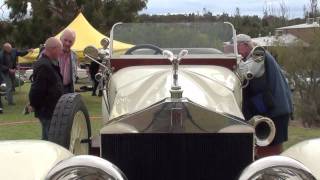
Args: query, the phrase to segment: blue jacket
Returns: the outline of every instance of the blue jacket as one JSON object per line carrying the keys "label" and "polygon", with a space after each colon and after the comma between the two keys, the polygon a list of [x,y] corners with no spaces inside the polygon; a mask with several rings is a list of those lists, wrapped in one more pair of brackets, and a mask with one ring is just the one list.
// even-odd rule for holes
{"label": "blue jacket", "polygon": [[13,48],[11,52],[11,62],[7,61],[6,57],[5,59],[5,55],[4,51],[1,51],[0,54],[0,71],[2,71],[4,73],[8,72],[9,69],[15,69],[18,61],[18,56],[23,56],[29,53],[27,52],[29,51],[23,50],[25,51],[20,51],[14,48]]}
{"label": "blue jacket", "polygon": [[[265,74],[261,77],[252,79],[247,87],[243,89],[243,110],[245,118],[248,119],[255,115],[263,115],[271,118],[284,115],[291,114],[293,111],[293,107],[291,93],[290,89],[283,74],[282,74],[280,66],[278,64],[269,52],[266,52],[265,67]],[[263,108],[256,108],[260,104]]]}

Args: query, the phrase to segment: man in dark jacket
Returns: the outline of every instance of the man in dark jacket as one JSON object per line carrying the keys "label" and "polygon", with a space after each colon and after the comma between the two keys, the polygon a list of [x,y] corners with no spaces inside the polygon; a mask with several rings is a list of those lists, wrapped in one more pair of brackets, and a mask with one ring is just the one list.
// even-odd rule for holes
{"label": "man in dark jacket", "polygon": [[[92,96],[96,96],[96,91],[99,83],[96,79],[95,76],[98,72],[99,70],[99,66],[101,66],[97,63],[93,61],[92,61],[89,68],[90,76],[93,83]],[[99,95],[101,94],[102,96],[102,92],[100,89],[99,91]],[[98,61],[101,63],[101,60]]]}
{"label": "man in dark jacket", "polygon": [[9,105],[14,105],[13,100],[12,91],[14,91],[15,79],[15,73],[17,68],[18,56],[23,56],[27,54],[28,52],[32,52],[34,50],[32,49],[27,50],[23,51],[20,51],[12,47],[10,43],[5,43],[3,46],[3,51],[0,52],[0,74],[2,77],[7,86],[7,90],[6,92],[7,98]]}
{"label": "man in dark jacket", "polygon": [[4,113],[3,112],[3,108],[2,101],[1,102],[2,94],[6,91],[4,90],[5,88],[5,84],[3,80],[1,74],[0,76],[0,114]]}
{"label": "man in dark jacket", "polygon": [[51,119],[56,105],[59,99],[63,94],[63,88],[62,77],[60,73],[60,69],[57,61],[58,57],[62,51],[62,46],[61,42],[56,38],[52,37],[48,38],[45,44],[45,49],[43,55],[34,65],[34,75],[29,94],[30,105],[33,109],[36,117],[38,117],[41,123],[42,127],[42,140],[48,140],[48,134],[50,126]]}
{"label": "man in dark jacket", "polygon": [[[290,89],[282,72],[280,67],[270,53],[266,51],[265,54],[264,67],[264,74],[260,77],[256,77],[249,81],[248,86],[243,89],[243,111],[244,115],[247,120],[256,115],[260,115],[268,117],[273,120],[276,129],[276,133],[275,137],[273,141],[269,146],[265,147],[257,147],[257,156],[262,157],[270,155],[276,155],[282,153],[282,143],[288,140],[288,123],[291,112],[292,114],[293,108]],[[250,36],[242,34],[237,35],[238,47],[238,51],[242,56],[245,62],[254,47]]]}

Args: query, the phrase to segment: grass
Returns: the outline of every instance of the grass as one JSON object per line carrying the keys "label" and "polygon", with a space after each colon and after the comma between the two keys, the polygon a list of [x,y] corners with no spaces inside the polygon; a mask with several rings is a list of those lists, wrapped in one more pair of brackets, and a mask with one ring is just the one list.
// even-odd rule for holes
{"label": "grass", "polygon": [[2,102],[4,106],[4,114],[1,114],[0,117],[0,123],[5,122],[19,121],[26,120],[33,120],[34,118],[35,117],[31,114],[27,115],[23,115],[23,110],[27,102],[28,97],[28,93],[30,86],[30,84],[26,84],[19,88],[19,87],[16,88],[16,92],[14,94],[14,101],[16,105],[13,106],[9,106],[8,107],[7,102],[3,96],[2,98]]}
{"label": "grass", "polygon": [[[8,106],[6,99],[5,101],[3,96],[2,98],[2,102],[4,105],[4,114],[0,114],[0,123],[9,122],[25,121],[30,120],[36,120],[38,119],[34,118],[34,113],[26,115],[23,114],[23,110],[28,100],[28,94],[30,87],[30,83],[27,83],[21,87],[21,90],[18,86],[14,95],[14,101],[16,105],[12,106]],[[90,92],[81,93],[81,94],[86,104],[90,114],[90,116],[101,116],[101,98],[97,97],[92,97]]]}
{"label": "grass", "polygon": [[[26,139],[41,139],[41,127],[39,122],[37,118],[35,118],[33,113],[26,115],[23,114],[23,110],[27,102],[28,98],[28,94],[31,84],[27,83],[20,88],[16,88],[16,91],[14,95],[14,101],[16,105],[12,106],[8,106],[6,102],[2,96],[2,101],[4,105],[4,113],[0,114],[0,140]],[[90,117],[101,117],[101,98],[96,96],[92,97],[90,92],[81,93],[89,112]],[[92,131],[93,134],[98,134],[99,130],[102,125],[102,122],[100,118],[95,118],[91,121]],[[18,123],[23,121],[23,124]],[[1,124],[6,124],[2,126]]]}
{"label": "grass", "polygon": [[295,144],[304,140],[316,138],[320,138],[320,129],[318,128],[302,128],[304,127],[290,125],[289,127],[289,131],[288,140],[285,144],[284,142],[284,149],[286,149],[291,146]]}
{"label": "grass", "polygon": [[[41,132],[40,125],[37,119],[32,115],[34,114],[24,115],[22,113],[23,109],[27,101],[27,96],[30,86],[28,83],[20,88],[16,88],[17,93],[13,96],[16,104],[15,106],[7,106],[5,101],[3,101],[4,105],[4,114],[0,114],[0,140],[25,139],[39,139],[41,136]],[[309,139],[316,138],[320,138],[320,128],[304,128],[300,126],[295,122],[291,122],[289,128],[289,140],[284,145],[285,149],[292,145],[304,140]],[[97,117],[101,117],[101,98],[97,97],[92,97],[89,92],[81,93],[81,94],[89,111],[90,116]],[[91,121],[92,126],[93,134],[97,134],[102,125],[101,119],[96,119]],[[11,123],[20,122],[22,121],[26,121],[26,123],[21,124],[1,125],[1,123]]]}

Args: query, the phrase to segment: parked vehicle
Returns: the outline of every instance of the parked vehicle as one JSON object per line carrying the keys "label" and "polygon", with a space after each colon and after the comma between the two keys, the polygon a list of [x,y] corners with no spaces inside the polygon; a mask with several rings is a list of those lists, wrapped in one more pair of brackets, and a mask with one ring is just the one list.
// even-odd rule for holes
{"label": "parked vehicle", "polygon": [[[79,67],[77,67],[77,75],[78,79],[85,79],[89,77],[86,69],[83,69]],[[25,71],[25,78],[26,80],[30,80],[30,78],[33,73],[33,69],[29,69]]]}
{"label": "parked vehicle", "polygon": [[[61,97],[56,107],[51,124],[49,135],[49,140],[61,145],[77,156],[69,155],[55,165],[51,164],[52,169],[47,174],[48,179],[62,179],[66,177],[85,179],[86,175],[99,179],[100,178],[139,180],[144,179],[162,180],[173,179],[263,179],[313,179],[320,178],[318,167],[307,167],[294,159],[296,152],[286,156],[273,156],[254,161],[255,151],[255,146],[266,146],[273,140],[275,132],[274,125],[270,119],[262,116],[256,116],[247,122],[244,118],[241,110],[242,102],[242,88],[244,79],[249,80],[254,76],[253,65],[248,63],[240,65],[240,59],[237,53],[236,43],[236,33],[231,23],[152,23],[136,24],[118,23],[113,26],[110,38],[110,56],[105,55],[102,51],[90,46],[85,49],[85,57],[95,61],[101,58],[102,73],[96,75],[103,91],[102,102],[102,109],[103,125],[98,136],[91,137],[91,127],[88,112],[79,94],[67,94]],[[122,51],[115,51],[112,44],[114,40],[132,44],[132,48]],[[252,54],[252,63],[259,65],[264,59],[260,51]],[[225,42],[233,42],[233,52],[223,53]],[[93,154],[97,152],[103,160],[99,158],[98,163],[91,163],[94,156],[83,156],[79,154]],[[319,140],[314,140],[309,152],[313,152],[311,148],[320,147]],[[300,162],[305,157],[303,153],[299,152]],[[315,160],[320,158],[319,154],[313,154]],[[302,143],[294,148],[302,147]],[[71,158],[73,163],[67,163]]]}

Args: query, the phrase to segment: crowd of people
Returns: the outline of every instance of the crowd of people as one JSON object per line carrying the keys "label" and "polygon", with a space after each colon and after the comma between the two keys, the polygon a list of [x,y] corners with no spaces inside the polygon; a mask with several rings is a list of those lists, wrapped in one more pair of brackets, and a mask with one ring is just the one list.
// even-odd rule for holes
{"label": "crowd of people", "polygon": [[64,94],[71,93],[75,92],[75,84],[77,76],[77,57],[75,53],[71,49],[76,39],[76,35],[75,32],[67,28],[62,34],[60,38],[51,37],[46,40],[44,48],[40,55],[38,60],[34,63],[33,68],[34,69],[32,82],[29,94],[29,110],[35,112],[35,116],[40,120],[42,127],[42,139],[47,141],[48,137],[49,128],[54,109],[60,97]]}

